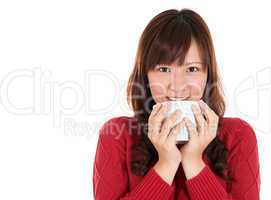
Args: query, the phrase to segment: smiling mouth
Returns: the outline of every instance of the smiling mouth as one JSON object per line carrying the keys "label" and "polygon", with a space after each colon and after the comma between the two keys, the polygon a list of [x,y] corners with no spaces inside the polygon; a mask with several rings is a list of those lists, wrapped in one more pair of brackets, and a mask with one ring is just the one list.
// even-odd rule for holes
{"label": "smiling mouth", "polygon": [[178,101],[187,99],[187,97],[183,98],[178,98],[180,97],[176,98],[178,97],[167,97],[168,100],[174,101]]}

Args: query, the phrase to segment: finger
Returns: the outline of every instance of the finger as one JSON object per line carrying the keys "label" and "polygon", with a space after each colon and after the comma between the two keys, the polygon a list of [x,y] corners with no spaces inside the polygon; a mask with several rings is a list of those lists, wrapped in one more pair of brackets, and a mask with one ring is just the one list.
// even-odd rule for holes
{"label": "finger", "polygon": [[163,124],[162,125],[161,130],[159,136],[160,134],[160,138],[161,142],[164,142],[168,136],[170,132],[170,131],[176,123],[176,122],[181,116],[181,112],[180,110],[176,110],[175,112],[170,115],[170,116],[165,119]]}
{"label": "finger", "polygon": [[153,119],[151,118],[156,115],[159,110],[161,109],[161,105],[163,104],[160,103],[158,103],[154,105],[150,115],[149,118],[149,119]]}
{"label": "finger", "polygon": [[198,132],[197,132],[196,128],[190,120],[190,118],[189,120],[186,116],[184,119],[186,128],[188,129],[189,134],[191,138],[197,137],[198,136]]}
{"label": "finger", "polygon": [[192,110],[194,114],[196,123],[196,127],[199,134],[203,134],[206,132],[204,131],[206,127],[206,122],[204,118],[201,110],[198,104],[192,104]]}
{"label": "finger", "polygon": [[177,135],[180,133],[181,129],[185,127],[184,117],[180,122],[175,125],[177,126],[175,126],[171,129],[170,133],[167,138],[167,139],[166,143],[167,142],[170,144],[174,144],[172,143],[176,144]]}
{"label": "finger", "polygon": [[162,104],[160,109],[159,110],[155,115],[150,118],[149,117],[148,128],[148,133],[151,134],[153,135],[151,136],[155,136],[159,134],[162,122],[165,116],[165,114],[168,108],[167,109],[167,104]]}
{"label": "finger", "polygon": [[199,105],[206,119],[207,123],[208,124],[209,124],[211,120],[211,110],[207,104],[202,100],[200,100],[199,103]]}
{"label": "finger", "polygon": [[153,109],[148,119],[148,136],[151,136],[152,133],[156,132],[154,125],[152,125],[153,118],[157,112],[161,109],[161,105],[163,104],[160,103],[158,103],[154,105],[153,108]]}
{"label": "finger", "polygon": [[204,113],[205,111],[207,118],[206,116],[207,120],[207,125],[208,127],[215,126],[212,124],[217,124],[219,119],[219,118],[215,112],[203,101],[201,101],[203,100],[199,101],[199,104],[203,111]]}
{"label": "finger", "polygon": [[165,115],[167,112],[169,108],[169,105],[167,103],[163,103],[161,106],[161,107],[158,111],[153,117],[153,121],[156,123],[157,123],[161,124],[165,117]]}

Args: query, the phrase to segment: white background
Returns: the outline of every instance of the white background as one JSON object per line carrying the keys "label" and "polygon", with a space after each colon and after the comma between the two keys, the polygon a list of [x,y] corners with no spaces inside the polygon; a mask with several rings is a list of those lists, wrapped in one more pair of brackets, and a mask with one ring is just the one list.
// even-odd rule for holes
{"label": "white background", "polygon": [[92,174],[98,129],[106,120],[116,116],[132,114],[125,100],[125,91],[128,77],[133,67],[139,37],[149,20],[161,11],[172,8],[191,8],[200,13],[209,26],[213,37],[217,57],[227,97],[227,116],[239,117],[247,121],[254,127],[258,140],[261,170],[261,199],[269,199],[270,174],[271,164],[269,155],[271,143],[271,74],[270,47],[271,43],[270,8],[266,1],[132,1],[125,1],[41,0],[0,0],[0,73],[1,93],[0,116],[1,121],[0,142],[0,199],[26,199],[30,200],[41,199],[92,200]]}

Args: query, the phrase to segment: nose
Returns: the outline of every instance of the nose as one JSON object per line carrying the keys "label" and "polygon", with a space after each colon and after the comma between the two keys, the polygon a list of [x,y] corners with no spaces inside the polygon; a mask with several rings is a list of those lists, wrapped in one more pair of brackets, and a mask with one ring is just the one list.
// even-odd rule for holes
{"label": "nose", "polygon": [[175,70],[171,77],[170,78],[168,88],[168,96],[171,97],[183,98],[185,99],[189,98],[190,93],[189,84],[189,83],[184,74],[182,74],[181,70]]}

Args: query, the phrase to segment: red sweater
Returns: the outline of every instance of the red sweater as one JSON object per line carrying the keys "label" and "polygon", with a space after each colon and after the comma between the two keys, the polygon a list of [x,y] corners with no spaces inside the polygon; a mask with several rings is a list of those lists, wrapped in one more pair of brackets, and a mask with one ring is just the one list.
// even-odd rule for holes
{"label": "red sweater", "polygon": [[144,177],[133,175],[131,171],[131,147],[140,138],[136,128],[137,123],[136,118],[122,116],[113,118],[107,121],[100,130],[93,171],[93,185],[94,199],[99,200],[189,200],[259,200],[260,183],[259,162],[258,155],[257,140],[252,127],[245,121],[239,118],[221,118],[218,131],[218,137],[225,143],[226,147],[229,151],[228,161],[234,170],[233,175],[236,181],[232,183],[230,187],[219,177],[213,172],[204,159],[206,165],[198,175],[188,180],[186,179],[181,163],[174,178],[172,185],[170,185],[161,178],[152,167],[149,170]]}

